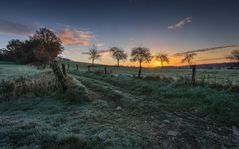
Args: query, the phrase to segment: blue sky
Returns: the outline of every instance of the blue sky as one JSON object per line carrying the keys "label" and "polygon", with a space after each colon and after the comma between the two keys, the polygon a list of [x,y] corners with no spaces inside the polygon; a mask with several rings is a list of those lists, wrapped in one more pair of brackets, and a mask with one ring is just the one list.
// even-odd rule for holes
{"label": "blue sky", "polygon": [[[87,55],[82,54],[93,44],[97,45],[99,49],[107,49],[113,46],[118,46],[124,48],[129,54],[131,48],[137,46],[145,46],[151,49],[152,53],[156,54],[160,52],[168,53],[173,58],[172,65],[177,65],[179,58],[174,58],[172,54],[193,50],[239,44],[239,11],[238,7],[239,3],[235,0],[140,0],[87,0],[83,1],[71,0],[23,0],[21,1],[15,0],[0,1],[0,48],[4,48],[8,40],[17,38],[24,40],[35,30],[40,27],[47,27],[55,31],[62,39],[65,49],[63,55],[74,60],[89,62]],[[237,47],[216,50],[209,52],[198,53],[197,63],[202,63],[201,59],[209,59],[222,58]],[[104,53],[99,63],[114,63],[109,53]],[[216,62],[223,62],[218,61],[207,61],[207,63]],[[126,62],[125,65],[130,65],[130,62]]]}

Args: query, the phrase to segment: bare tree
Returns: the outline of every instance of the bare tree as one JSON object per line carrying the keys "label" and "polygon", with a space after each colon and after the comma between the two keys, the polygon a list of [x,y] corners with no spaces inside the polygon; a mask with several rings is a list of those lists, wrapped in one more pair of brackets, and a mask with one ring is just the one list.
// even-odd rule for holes
{"label": "bare tree", "polygon": [[161,66],[163,69],[164,62],[170,63],[169,62],[169,58],[167,54],[158,54],[155,59],[160,62],[161,62]]}
{"label": "bare tree", "polygon": [[231,55],[226,57],[228,59],[238,64],[236,65],[239,65],[239,49],[235,50],[234,49],[231,53]]}
{"label": "bare tree", "polygon": [[116,58],[117,64],[118,68],[119,66],[119,61],[122,60],[124,61],[127,60],[127,54],[121,49],[117,47],[113,47],[111,48],[110,49],[111,54],[112,52],[112,56],[115,60]]}
{"label": "bare tree", "polygon": [[143,47],[135,47],[137,48],[133,48],[131,52],[131,57],[132,57],[131,61],[136,62],[136,61],[139,62],[139,65],[138,78],[140,78],[142,69],[142,63],[145,62],[150,63],[150,62],[152,59],[151,52],[150,54],[150,49]]}
{"label": "bare tree", "polygon": [[89,52],[85,53],[88,54],[90,56],[89,59],[92,60],[92,65],[94,65],[95,60],[99,59],[101,56],[99,51],[98,51],[96,46],[94,44],[90,49],[89,47]]}
{"label": "bare tree", "polygon": [[192,61],[197,54],[195,53],[187,53],[183,59],[182,58],[182,63],[183,63],[187,62],[190,67],[192,66],[193,62]]}

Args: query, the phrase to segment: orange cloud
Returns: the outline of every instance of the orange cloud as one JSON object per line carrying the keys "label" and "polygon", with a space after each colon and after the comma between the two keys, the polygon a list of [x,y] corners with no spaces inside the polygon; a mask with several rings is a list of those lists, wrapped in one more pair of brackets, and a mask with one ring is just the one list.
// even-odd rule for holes
{"label": "orange cloud", "polygon": [[77,29],[71,28],[65,28],[64,30],[57,33],[58,36],[62,41],[64,45],[75,45],[84,46],[88,46],[91,39],[96,37],[94,35],[87,31],[81,31]]}

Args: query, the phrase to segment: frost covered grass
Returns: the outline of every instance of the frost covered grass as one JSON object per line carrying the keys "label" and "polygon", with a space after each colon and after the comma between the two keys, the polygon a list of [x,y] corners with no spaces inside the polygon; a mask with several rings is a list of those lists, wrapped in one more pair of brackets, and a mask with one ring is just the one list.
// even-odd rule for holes
{"label": "frost covered grass", "polygon": [[[239,85],[239,69],[197,69],[197,78],[196,76],[197,81],[202,81],[214,84],[216,83],[225,85],[230,83],[233,85]],[[166,68],[143,68],[142,72],[142,76],[152,76],[169,77],[176,78],[184,77],[191,78],[191,69],[186,69]],[[137,76],[138,71],[138,67],[125,67],[107,66],[107,70],[113,74],[117,74],[116,75],[120,74],[129,75],[133,75]],[[69,69],[72,70],[76,70],[76,65],[80,66],[79,67],[79,70],[82,71],[86,72],[88,70],[87,66],[91,64],[87,63],[77,62],[65,62],[65,61],[61,63],[65,63],[67,68],[68,64],[69,64]],[[104,71],[104,65],[101,66],[103,67],[92,67],[91,70],[94,71]],[[96,66],[100,66],[102,65],[98,65]]]}
{"label": "frost covered grass", "polygon": [[10,80],[20,78],[20,77],[24,78],[28,78],[33,76],[39,73],[41,71],[36,68],[37,67],[32,66],[22,65],[9,62],[0,62],[0,81],[6,80]]}
{"label": "frost covered grass", "polygon": [[[121,88],[129,91],[133,94],[140,96],[140,95],[147,96],[156,104],[159,102],[162,104],[162,107],[170,111],[177,111],[188,112],[192,113],[201,117],[208,117],[219,122],[223,124],[229,125],[235,125],[239,126],[239,99],[237,94],[221,90],[214,89],[208,86],[193,86],[188,84],[183,81],[178,81],[167,79],[163,79],[156,81],[139,79],[128,77],[123,75],[119,76],[107,75],[97,75],[90,73],[83,73],[81,75],[99,80],[110,83]],[[80,73],[75,71],[75,74]]]}
{"label": "frost covered grass", "polygon": [[[105,75],[90,73],[85,73],[75,70],[73,71],[68,71],[70,78],[68,86],[71,88],[67,94],[62,94],[61,90],[49,90],[50,94],[46,94],[39,96],[19,96],[14,100],[7,101],[3,100],[0,103],[0,148],[37,148],[68,149],[81,148],[86,149],[96,148],[116,149],[131,148],[135,149],[144,148],[218,148],[224,147],[231,148],[236,148],[239,144],[238,136],[234,135],[231,128],[234,126],[239,127],[238,111],[239,107],[238,94],[222,90],[214,89],[209,86],[205,85],[192,86],[183,80],[176,80],[169,77],[161,77],[157,80],[132,78],[127,75]],[[25,80],[37,79],[36,75],[30,77]],[[91,100],[85,99],[89,102],[78,102],[83,100],[89,96]]]}
{"label": "frost covered grass", "polygon": [[121,118],[120,113],[114,110],[110,104],[103,100],[96,100],[90,103],[79,104],[76,102],[69,102],[61,100],[56,97],[51,96],[51,97],[38,98],[30,99],[31,100],[20,99],[16,101],[2,102],[0,105],[0,140],[1,148],[58,148],[114,148],[141,148],[147,145],[147,140],[144,139],[144,136],[133,131],[129,131],[126,127],[120,126],[125,120]]}

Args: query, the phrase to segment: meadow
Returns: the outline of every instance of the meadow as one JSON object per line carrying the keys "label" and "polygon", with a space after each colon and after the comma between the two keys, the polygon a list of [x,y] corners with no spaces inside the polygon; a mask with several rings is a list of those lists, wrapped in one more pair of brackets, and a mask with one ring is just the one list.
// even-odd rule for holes
{"label": "meadow", "polygon": [[[225,68],[221,69],[197,69],[197,71],[196,80],[200,82],[206,82],[212,84],[220,84],[225,85],[229,83],[233,85],[239,85],[239,69],[230,69]],[[190,79],[191,77],[192,71],[191,69],[181,68],[170,68],[164,67],[166,68],[155,67],[157,68],[143,68],[142,72],[142,76],[147,77],[147,76],[151,76],[170,77],[174,79],[186,78]],[[107,69],[108,72],[112,74],[119,75],[126,75],[137,76],[138,71],[138,67],[121,67],[106,65]],[[77,70],[76,65],[78,65],[80,71],[88,71],[88,67],[86,67],[90,65],[88,63],[76,62],[69,62],[65,61],[61,63],[64,63],[67,67],[69,63],[69,70]],[[91,67],[91,71],[104,71],[104,69],[105,65],[96,65],[95,67]]]}
{"label": "meadow", "polygon": [[[87,64],[79,63],[79,70],[76,70],[75,63],[70,62],[70,68],[67,72],[69,76],[73,77],[87,88],[87,93],[91,101],[84,100],[84,96],[80,96],[76,99],[72,100],[65,96],[61,89],[51,90],[44,94],[26,93],[13,99],[7,99],[1,98],[0,107],[0,148],[65,148],[108,148],[136,148],[189,148],[237,148],[239,145],[238,126],[239,128],[239,102],[238,93],[211,87],[207,84],[194,86],[182,79],[173,79],[173,77],[178,77],[178,75],[190,73],[190,69],[186,71],[182,69],[176,70],[144,69],[143,75],[166,75],[156,80],[140,79],[132,77],[133,74],[137,74],[137,68],[124,68],[110,67],[113,73],[105,75],[101,72],[103,67],[97,67],[98,72],[88,72]],[[39,70],[34,67],[25,65],[18,65],[4,62],[0,64],[0,75],[2,80],[9,81],[17,81],[19,77],[28,79],[35,78],[36,76],[49,70]],[[210,72],[226,79],[229,77],[238,79],[238,70],[204,70]],[[1,84],[0,93],[3,94],[3,84]]]}

